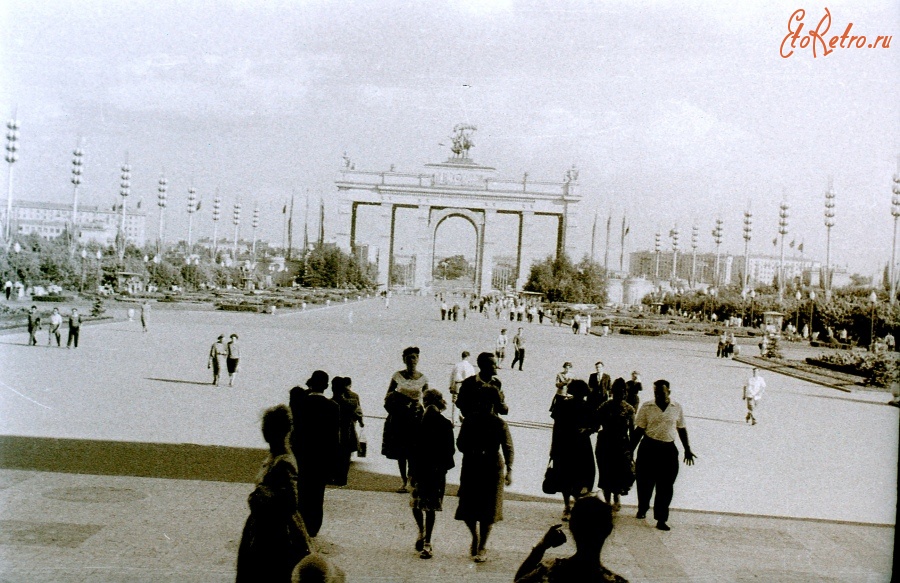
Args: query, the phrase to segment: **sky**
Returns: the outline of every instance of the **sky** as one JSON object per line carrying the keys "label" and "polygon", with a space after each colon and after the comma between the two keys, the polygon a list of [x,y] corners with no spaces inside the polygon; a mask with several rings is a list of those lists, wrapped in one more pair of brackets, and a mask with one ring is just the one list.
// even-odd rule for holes
{"label": "sky", "polygon": [[[378,1],[59,1],[25,2],[5,0],[0,11],[0,114],[19,119],[19,160],[14,167],[14,198],[71,202],[71,152],[78,143],[85,152],[81,204],[112,205],[118,197],[119,167],[127,160],[132,168],[131,204],[142,197],[151,240],[157,226],[156,185],[162,171],[168,180],[167,239],[187,238],[187,189],[192,183],[204,202],[194,219],[195,237],[212,235],[211,207],[217,189],[225,202],[219,232],[231,232],[230,211],[236,200],[242,201],[245,236],[253,206],[261,208],[260,236],[280,245],[283,235],[282,207],[296,194],[296,219],[301,225],[307,195],[313,209],[324,199],[327,214],[336,208],[335,180],[345,151],[358,169],[414,171],[449,157],[448,138],[457,122],[477,125],[471,157],[511,179],[558,180],[575,163],[583,200],[575,246],[589,253],[591,224],[597,213],[604,241],[606,218],[613,216],[612,257],[618,257],[618,229],[625,214],[630,227],[627,251],[652,249],[657,230],[670,249],[669,230],[678,225],[684,251],[694,224],[700,231],[699,251],[712,251],[714,219],[724,220],[723,251],[743,254],[742,215],[749,205],[753,214],[751,253],[775,253],[779,203],[790,205],[787,241],[803,242],[805,256],[825,260],[824,193],[831,178],[836,192],[836,223],[832,231],[832,263],[871,275],[890,261],[892,240],[891,189],[900,154],[900,39],[887,48],[837,48],[827,55],[798,47],[788,59],[779,55],[794,10],[805,9],[803,34],[831,11],[830,37],[853,23],[852,34],[874,37],[900,34],[900,4],[886,0],[855,2],[517,2],[512,0]],[[471,253],[473,229],[449,221],[437,254]]]}

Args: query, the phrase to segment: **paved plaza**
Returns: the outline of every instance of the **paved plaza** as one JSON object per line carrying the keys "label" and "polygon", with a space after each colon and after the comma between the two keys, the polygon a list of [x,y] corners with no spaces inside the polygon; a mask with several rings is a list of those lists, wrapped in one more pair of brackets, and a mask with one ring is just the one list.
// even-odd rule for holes
{"label": "paved plaza", "polygon": [[[848,394],[772,373],[765,374],[768,386],[755,428],[744,424],[741,386],[749,371],[745,365],[715,357],[714,340],[576,336],[567,327],[498,321],[473,314],[464,322],[442,322],[433,299],[395,296],[387,310],[381,301],[367,300],[307,311],[270,315],[153,309],[149,333],[120,316],[110,323],[85,326],[79,349],[28,347],[22,331],[0,336],[0,435],[154,444],[193,444],[263,449],[258,417],[265,408],[280,402],[315,369],[352,378],[365,410],[371,456],[355,463],[355,471],[381,477],[385,490],[395,485],[396,466],[379,455],[384,393],[405,346],[418,345],[422,351],[420,367],[435,387],[446,391],[450,370],[462,350],[489,351],[500,328],[525,327],[528,340],[524,372],[501,369],[516,450],[512,510],[492,541],[498,555],[471,580],[507,580],[542,531],[560,517],[562,503],[539,493],[550,442],[548,409],[556,373],[566,359],[575,363],[574,375],[586,378],[600,358],[613,378],[640,369],[646,387],[641,400],[652,399],[651,380],[666,377],[673,385],[672,397],[684,406],[693,449],[699,457],[694,467],[682,466],[676,483],[671,533],[646,532],[626,506],[605,558],[610,567],[635,580],[739,580],[748,572],[764,580],[886,580],[897,511],[898,413],[884,393],[861,391]],[[140,514],[127,526],[142,533],[166,517],[183,517],[183,531],[201,538],[166,551],[144,540],[132,551],[115,551],[114,529],[62,531],[84,541],[58,557],[61,567],[73,567],[83,579],[47,577],[43,580],[121,580],[121,563],[133,565],[135,580],[227,580],[245,514],[248,484],[36,472],[23,468],[2,470],[3,520],[26,531],[30,520],[74,525],[117,524],[125,518],[112,507],[88,503],[68,517],[48,490],[82,487],[153,493],[144,499],[119,501]],[[336,558],[377,557],[372,571],[349,565],[352,580],[401,580],[414,576],[451,581],[450,572],[472,570],[459,549],[450,563],[438,561],[427,567],[398,567],[397,579],[387,575],[393,562],[414,527],[404,498],[394,493],[330,489],[324,538]],[[211,386],[205,355],[217,334],[239,333],[243,348],[241,369],[234,388]],[[14,534],[0,539],[6,580],[16,581],[30,561]],[[89,576],[84,569],[96,564],[75,559],[81,547],[95,549],[98,557],[116,557],[111,577]],[[465,547],[466,530],[445,511],[439,526],[451,549]],[[209,572],[180,571],[175,555],[206,549]],[[359,519],[359,505],[377,514],[378,537],[341,527]],[[749,547],[767,548],[773,564],[754,562]],[[723,574],[719,579],[704,577],[703,564]],[[204,501],[176,511],[179,499]],[[634,493],[622,501],[634,506]],[[458,481],[458,466],[448,479]],[[679,567],[666,574],[668,563]]]}

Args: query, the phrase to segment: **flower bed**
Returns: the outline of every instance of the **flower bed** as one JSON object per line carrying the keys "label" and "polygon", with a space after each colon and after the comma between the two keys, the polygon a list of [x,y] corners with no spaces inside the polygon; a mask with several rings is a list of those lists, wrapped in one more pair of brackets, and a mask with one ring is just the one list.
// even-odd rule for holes
{"label": "flower bed", "polygon": [[806,362],[811,365],[830,369],[849,374],[865,377],[866,384],[884,387],[888,387],[892,381],[897,380],[900,375],[900,355],[896,352],[866,352],[839,351],[829,354],[824,354],[817,358],[807,358]]}

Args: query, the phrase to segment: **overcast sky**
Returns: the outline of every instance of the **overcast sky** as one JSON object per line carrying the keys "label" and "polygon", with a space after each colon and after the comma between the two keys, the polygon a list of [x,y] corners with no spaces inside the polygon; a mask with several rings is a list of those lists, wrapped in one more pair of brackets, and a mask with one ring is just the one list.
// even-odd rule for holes
{"label": "overcast sky", "polygon": [[[828,177],[833,175],[838,207],[832,242],[832,261],[870,275],[891,258],[891,182],[900,154],[900,39],[888,49],[840,49],[816,59],[808,48],[784,59],[778,53],[793,10],[805,8],[804,32],[823,17],[825,4],[789,2],[535,2],[452,0],[441,2],[165,2],[87,2],[0,2],[0,112],[21,122],[20,160],[15,164],[15,198],[71,202],[71,151],[80,138],[86,156],[82,202],[111,206],[117,197],[119,167],[127,157],[133,168],[131,204],[142,197],[148,211],[147,236],[156,234],[156,183],[163,168],[169,181],[168,239],[185,238],[187,188],[192,180],[205,204],[194,225],[200,235],[212,234],[211,202],[217,187],[225,200],[223,229],[230,233],[230,205],[242,198],[246,235],[252,206],[258,203],[264,226],[259,234],[279,244],[282,237],[281,208],[292,192],[332,201],[342,152],[346,151],[359,169],[414,171],[448,157],[447,140],[455,123],[466,122],[478,126],[471,155],[477,162],[497,167],[501,177],[559,180],[572,164],[578,165],[584,207],[578,241],[587,253],[594,212],[613,217],[615,242],[623,212],[629,216],[629,250],[652,248],[654,233],[679,225],[684,249],[694,223],[700,228],[700,250],[713,250],[711,230],[718,215],[726,222],[723,249],[743,254],[742,211],[751,203],[754,216],[752,252],[774,252],[778,205],[785,197],[791,209],[788,240],[805,241],[805,255],[825,260],[823,206]],[[900,36],[900,2],[829,2],[832,36],[853,22],[853,34]]]}

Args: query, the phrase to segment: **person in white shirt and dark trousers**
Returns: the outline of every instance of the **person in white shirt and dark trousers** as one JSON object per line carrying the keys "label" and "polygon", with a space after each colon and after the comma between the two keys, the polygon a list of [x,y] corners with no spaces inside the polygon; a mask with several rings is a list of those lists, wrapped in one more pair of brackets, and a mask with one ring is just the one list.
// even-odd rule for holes
{"label": "person in white shirt and dark trousers", "polygon": [[476,374],[475,368],[468,360],[470,353],[464,350],[461,355],[461,361],[454,365],[450,378],[449,389],[453,406],[451,412],[451,421],[454,427],[458,420],[458,415],[455,408],[455,404],[460,386],[465,379]]}

